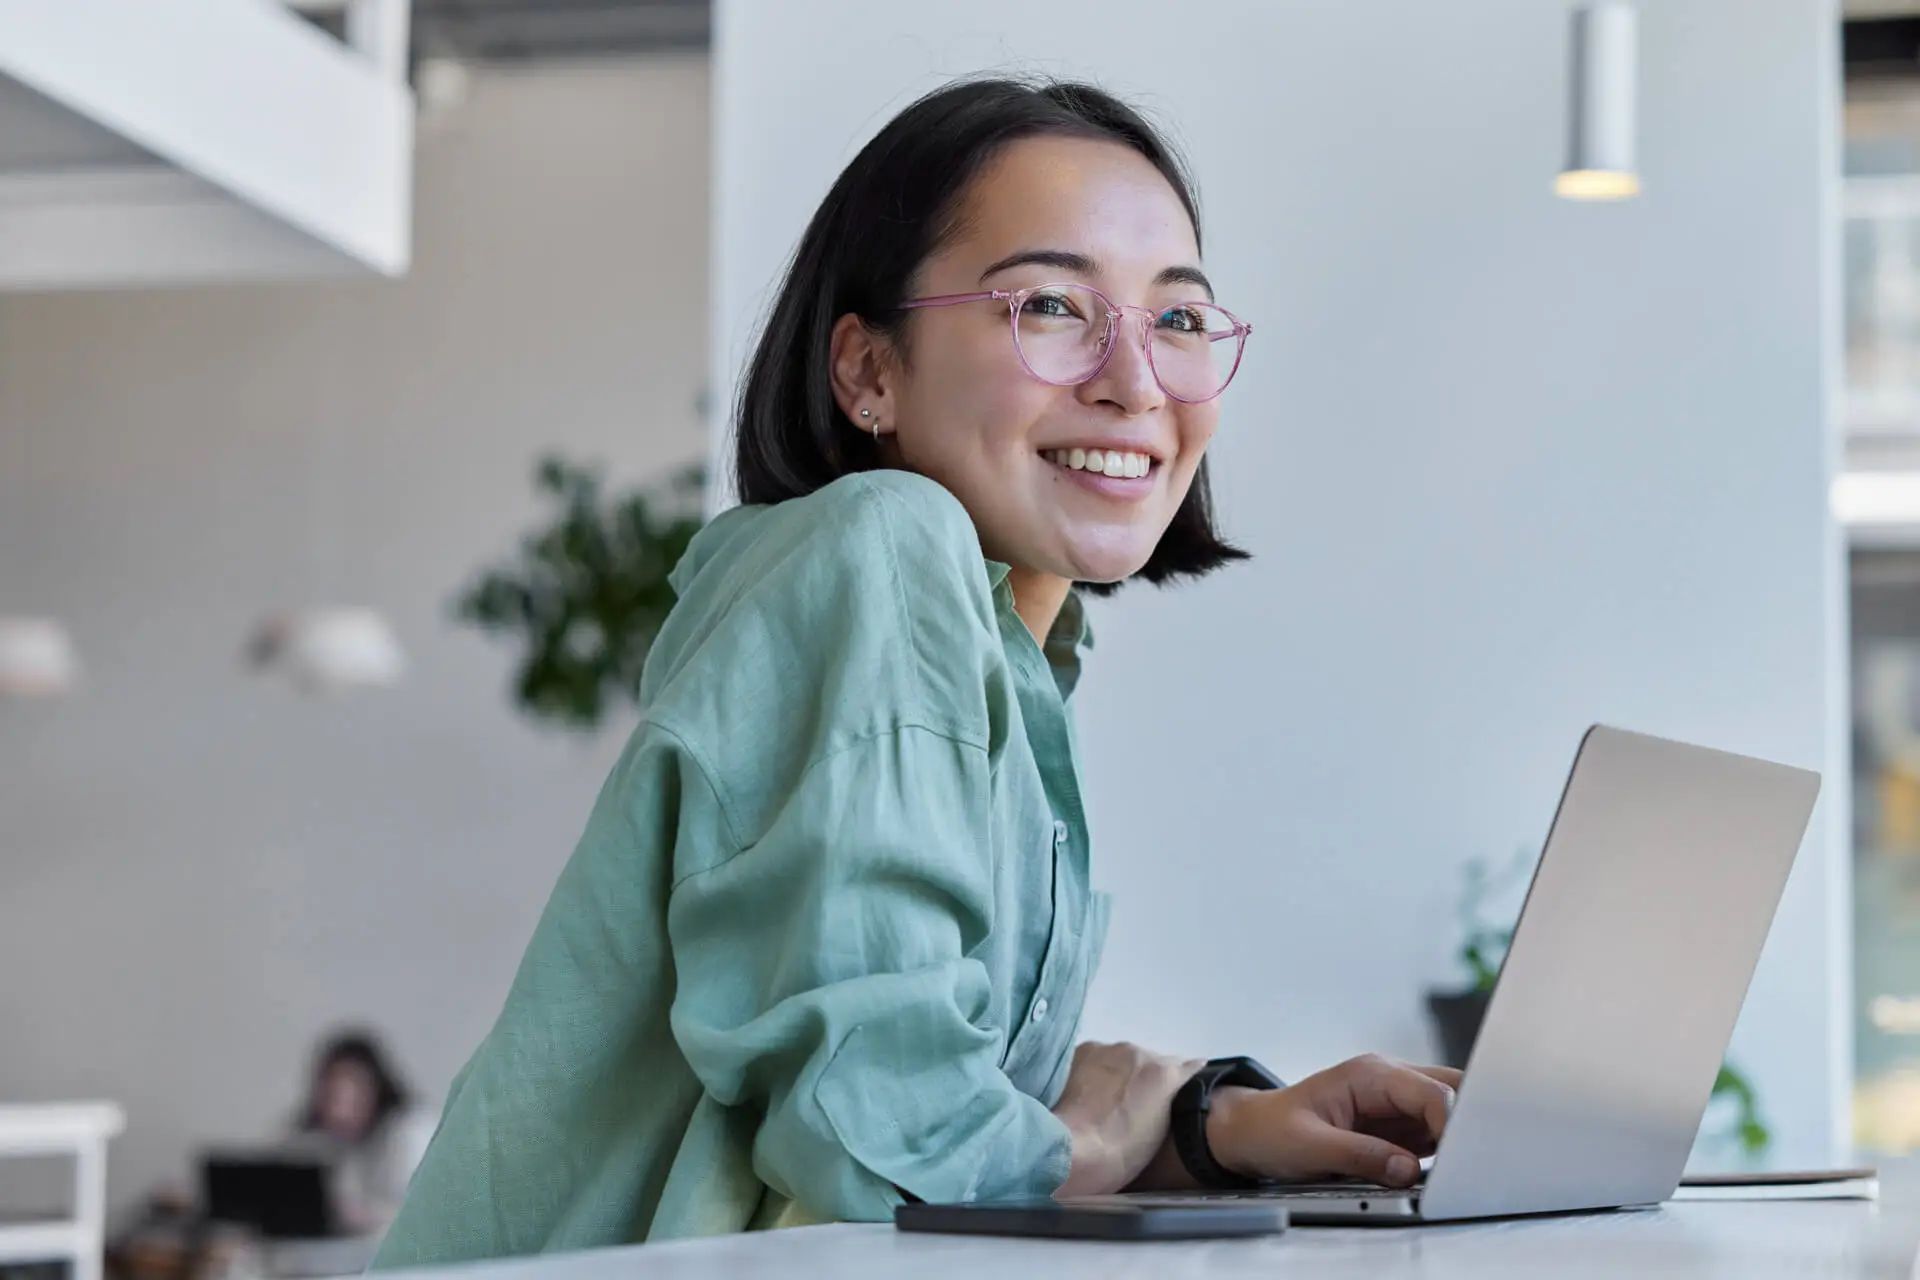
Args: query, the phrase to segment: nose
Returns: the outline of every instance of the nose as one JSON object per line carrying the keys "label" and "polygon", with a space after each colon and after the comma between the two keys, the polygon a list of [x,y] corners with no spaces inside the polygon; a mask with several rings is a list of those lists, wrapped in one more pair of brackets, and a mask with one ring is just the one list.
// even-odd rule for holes
{"label": "nose", "polygon": [[1125,308],[1113,321],[1112,350],[1105,364],[1093,378],[1079,386],[1079,396],[1084,404],[1111,403],[1129,417],[1150,412],[1165,405],[1166,396],[1151,365],[1147,344],[1153,317],[1141,308]]}

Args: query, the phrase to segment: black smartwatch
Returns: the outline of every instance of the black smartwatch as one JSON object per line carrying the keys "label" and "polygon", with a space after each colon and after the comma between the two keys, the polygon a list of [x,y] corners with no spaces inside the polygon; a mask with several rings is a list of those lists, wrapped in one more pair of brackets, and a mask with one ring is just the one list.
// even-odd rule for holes
{"label": "black smartwatch", "polygon": [[1178,1091],[1171,1106],[1171,1134],[1177,1155],[1190,1175],[1202,1187],[1212,1189],[1246,1189],[1259,1185],[1256,1181],[1223,1168],[1214,1157],[1207,1136],[1207,1124],[1215,1089],[1222,1086],[1274,1090],[1286,1087],[1283,1082],[1255,1060],[1244,1056],[1211,1060]]}

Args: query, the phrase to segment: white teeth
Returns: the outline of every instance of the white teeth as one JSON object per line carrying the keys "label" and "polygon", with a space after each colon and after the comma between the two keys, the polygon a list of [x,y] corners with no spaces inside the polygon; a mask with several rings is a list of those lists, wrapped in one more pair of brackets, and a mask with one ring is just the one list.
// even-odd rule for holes
{"label": "white teeth", "polygon": [[1052,464],[1068,469],[1083,470],[1116,478],[1141,478],[1151,474],[1153,462],[1149,455],[1128,451],[1072,448],[1046,451],[1044,455]]}

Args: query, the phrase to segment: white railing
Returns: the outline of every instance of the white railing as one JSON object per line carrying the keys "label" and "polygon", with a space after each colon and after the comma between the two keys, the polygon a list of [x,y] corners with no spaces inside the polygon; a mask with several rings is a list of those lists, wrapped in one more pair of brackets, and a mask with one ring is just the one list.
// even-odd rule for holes
{"label": "white railing", "polygon": [[391,79],[404,82],[407,76],[410,33],[410,0],[286,0],[288,7],[304,13],[345,12],[345,42],[361,53]]}
{"label": "white railing", "polygon": [[0,1158],[69,1155],[74,1165],[73,1206],[69,1219],[0,1226],[0,1263],[69,1261],[71,1280],[101,1280],[104,1248],[107,1143],[124,1128],[124,1114],[118,1106],[106,1103],[0,1107]]}
{"label": "white railing", "polygon": [[[0,109],[0,136],[49,137],[51,162],[0,170],[0,292],[405,273],[410,259],[414,101],[406,81],[411,14],[407,0],[330,0],[346,20],[347,42],[331,40],[276,0],[0,0],[0,76],[17,84],[15,117]],[[71,146],[70,115],[138,148],[124,163],[61,164],[60,146]]]}

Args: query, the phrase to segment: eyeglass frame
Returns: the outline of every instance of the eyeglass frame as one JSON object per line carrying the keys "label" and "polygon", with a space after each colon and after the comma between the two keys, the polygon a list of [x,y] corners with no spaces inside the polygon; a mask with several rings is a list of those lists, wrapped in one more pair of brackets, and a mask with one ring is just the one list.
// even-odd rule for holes
{"label": "eyeglass frame", "polygon": [[[1185,404],[1208,403],[1222,395],[1237,373],[1253,326],[1214,302],[1204,303],[1228,317],[1237,345],[1235,362],[1217,390],[1208,396],[1190,400],[1166,386],[1153,359],[1150,336],[1154,322],[1166,312],[1135,305],[1114,303],[1104,292],[1091,285],[1073,281],[1059,281],[1016,290],[990,290],[906,300],[899,304],[900,310],[939,307],[989,300],[1006,300],[1009,305],[1009,325],[1015,350],[1027,372],[1037,380],[1052,386],[1078,386],[1098,378],[1120,344],[1118,333],[1120,322],[1128,313],[1138,312],[1149,321],[1142,331],[1142,342],[1148,366],[1158,387],[1172,399]],[[1041,376],[1029,363],[1019,338],[1019,317],[1021,305],[1034,294],[1061,288],[1083,289],[1095,295],[1105,306],[1112,337],[1098,363],[1085,375],[1068,381],[1058,381]],[[1224,335],[1209,341],[1224,340]]]}

